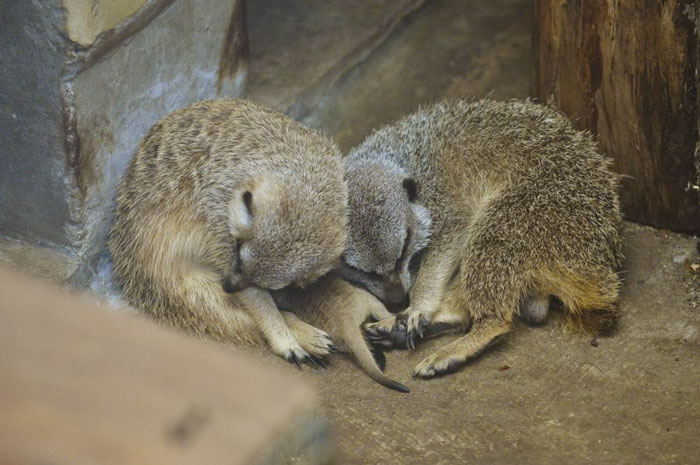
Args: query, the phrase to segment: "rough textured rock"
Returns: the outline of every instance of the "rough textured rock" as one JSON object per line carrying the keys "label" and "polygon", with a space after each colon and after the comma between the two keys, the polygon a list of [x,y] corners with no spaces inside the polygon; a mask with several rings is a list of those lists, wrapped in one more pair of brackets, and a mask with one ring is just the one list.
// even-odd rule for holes
{"label": "rough textured rock", "polygon": [[226,75],[219,81],[218,68],[223,48],[227,45],[229,23],[242,19],[233,15],[235,2],[220,2],[216,0],[179,0],[169,6],[148,25],[133,35],[124,43],[100,60],[77,74],[72,84],[76,119],[77,138],[79,142],[78,157],[78,184],[83,197],[83,232],[81,255],[85,256],[84,265],[76,281],[80,282],[93,274],[94,261],[103,249],[110,224],[116,187],[140,140],[151,126],[163,116],[195,101],[222,96],[237,96],[243,93],[245,69]]}
{"label": "rough textured rock", "polygon": [[502,0],[497,7],[485,2],[459,2],[436,0],[426,4],[419,10],[403,19],[389,40],[377,47],[373,54],[347,74],[321,99],[317,108],[303,119],[303,123],[317,128],[334,137],[345,151],[358,143],[373,129],[414,111],[419,104],[431,103],[442,98],[480,98],[488,95],[496,99],[525,98],[529,95],[530,39],[531,30],[529,21],[532,11],[530,2],[521,0]]}
{"label": "rough textured rock", "polygon": [[248,97],[299,118],[313,111],[318,101],[344,73],[368,56],[376,46],[383,42],[403,17],[423,4],[426,0],[380,0],[366,1],[324,0],[302,1],[255,0],[248,2],[248,23],[251,59]]}
{"label": "rough textured rock", "polygon": [[[243,1],[189,0],[129,0],[109,3],[93,0],[88,11],[76,7],[88,5],[67,0],[67,11],[59,0],[44,1],[30,0],[25,2],[7,2],[0,17],[0,39],[3,43],[0,72],[0,138],[3,142],[0,173],[0,235],[17,239],[34,246],[51,248],[65,255],[66,267],[75,271],[71,282],[84,286],[93,275],[96,261],[103,250],[116,186],[138,143],[149,127],[164,115],[198,100],[223,96],[242,96],[247,70],[247,47]],[[86,43],[70,42],[70,23],[76,15],[90,24],[100,19],[99,27]],[[26,253],[27,260],[45,256],[41,253]]]}
{"label": "rough textured rock", "polygon": [[66,179],[67,172],[63,130],[63,108],[59,85],[63,66],[68,56],[70,45],[62,35],[61,26],[66,19],[59,0],[3,1],[0,19],[0,132],[0,234],[32,242],[43,242],[58,248],[71,245],[64,226],[71,221],[69,205],[69,184]]}
{"label": "rough textured rock", "polygon": [[146,0],[63,0],[63,5],[68,13],[66,28],[71,40],[84,46],[90,46],[99,34],[113,28],[123,20],[136,12],[139,8],[143,6]]}

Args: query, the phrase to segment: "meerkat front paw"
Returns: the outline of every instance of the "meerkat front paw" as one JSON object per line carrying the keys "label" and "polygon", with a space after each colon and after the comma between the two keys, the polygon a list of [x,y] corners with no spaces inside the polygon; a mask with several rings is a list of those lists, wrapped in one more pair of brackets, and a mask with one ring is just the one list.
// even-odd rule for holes
{"label": "meerkat front paw", "polygon": [[291,337],[290,339],[270,341],[270,346],[273,352],[289,362],[297,365],[301,370],[302,364],[308,364],[311,366],[316,368],[316,361],[312,359],[313,356],[303,349],[299,343]]}
{"label": "meerkat front paw", "polygon": [[306,323],[290,312],[282,312],[285,321],[295,337],[300,346],[309,354],[309,363],[316,368],[327,368],[327,363],[324,357],[338,351],[331,338],[326,332]]}
{"label": "meerkat front paw", "polygon": [[371,344],[386,349],[407,349],[407,336],[404,324],[398,321],[397,317],[391,317],[375,322],[364,323],[362,327],[364,334]]}
{"label": "meerkat front paw", "polygon": [[410,308],[396,316],[397,323],[402,325],[405,329],[406,333],[407,346],[411,350],[415,348],[415,342],[417,338],[422,338],[424,334],[424,329],[431,321],[427,318],[419,311]]}

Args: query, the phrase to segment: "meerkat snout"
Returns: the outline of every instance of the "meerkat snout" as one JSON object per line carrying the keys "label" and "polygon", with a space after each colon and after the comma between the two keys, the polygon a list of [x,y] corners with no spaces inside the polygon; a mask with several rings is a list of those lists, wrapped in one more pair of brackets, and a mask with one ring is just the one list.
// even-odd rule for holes
{"label": "meerkat snout", "polygon": [[399,304],[405,300],[408,294],[408,288],[403,285],[399,272],[393,271],[384,281],[384,293],[387,301],[392,304]]}
{"label": "meerkat snout", "polygon": [[[353,214],[349,226],[348,237],[340,273],[346,279],[366,289],[389,306],[406,305],[412,280],[410,263],[415,256],[428,245],[431,231],[431,220],[429,211],[420,203],[417,183],[397,166],[385,166],[369,163],[348,169],[346,175],[349,188],[349,208]],[[381,212],[382,221],[377,221],[377,212]]]}

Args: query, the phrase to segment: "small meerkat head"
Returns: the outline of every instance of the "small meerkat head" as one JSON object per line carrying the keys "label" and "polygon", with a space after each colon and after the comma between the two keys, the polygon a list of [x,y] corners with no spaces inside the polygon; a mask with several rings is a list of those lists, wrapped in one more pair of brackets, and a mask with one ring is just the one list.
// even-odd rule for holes
{"label": "small meerkat head", "polygon": [[337,174],[328,169],[284,170],[263,176],[248,183],[235,191],[230,201],[228,210],[230,231],[235,243],[231,269],[224,279],[224,291],[235,292],[251,285],[270,290],[280,289],[292,284],[303,287],[339,265],[339,258],[342,253],[346,239],[347,190],[343,180],[341,166],[336,162]]}
{"label": "small meerkat head", "polygon": [[428,245],[430,237],[431,218],[428,209],[418,202],[418,188],[415,181],[406,175],[397,166],[384,163],[376,163],[357,166],[347,166],[346,173],[349,195],[348,205],[349,211],[348,237],[340,271],[344,278],[361,286],[389,305],[397,305],[406,302],[412,282],[411,271],[420,251]]}

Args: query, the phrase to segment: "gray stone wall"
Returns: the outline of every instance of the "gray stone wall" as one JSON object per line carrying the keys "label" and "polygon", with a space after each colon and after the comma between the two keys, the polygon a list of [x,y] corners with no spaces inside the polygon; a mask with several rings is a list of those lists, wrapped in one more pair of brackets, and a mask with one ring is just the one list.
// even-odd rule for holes
{"label": "gray stone wall", "polygon": [[47,243],[54,246],[67,247],[72,245],[65,228],[71,221],[63,127],[63,113],[60,84],[63,65],[66,61],[70,45],[62,33],[61,25],[65,23],[65,13],[60,7],[60,0],[9,0],[0,4],[0,135],[0,234],[32,242]]}
{"label": "gray stone wall", "polygon": [[93,277],[98,259],[105,250],[117,186],[140,140],[151,126],[166,114],[200,100],[221,97],[237,97],[243,94],[247,69],[247,50],[244,3],[239,0],[150,0],[139,10],[112,29],[101,34],[89,48],[70,42],[66,31],[67,15],[59,0],[2,1],[0,8],[0,142],[0,236],[61,250],[77,265],[71,272],[73,284],[83,286]]}
{"label": "gray stone wall", "polygon": [[168,7],[151,22],[102,59],[77,74],[72,84],[77,136],[79,143],[79,185],[84,197],[82,220],[84,235],[81,246],[84,265],[79,274],[92,275],[96,259],[103,250],[110,225],[117,186],[139,142],[149,128],[165,115],[196,101],[221,97],[234,97],[242,94],[245,72],[241,70],[233,76],[218,80],[221,52],[226,47],[227,32],[236,2],[223,2],[219,0],[178,0]]}

